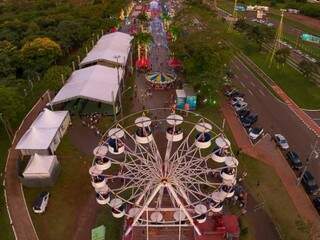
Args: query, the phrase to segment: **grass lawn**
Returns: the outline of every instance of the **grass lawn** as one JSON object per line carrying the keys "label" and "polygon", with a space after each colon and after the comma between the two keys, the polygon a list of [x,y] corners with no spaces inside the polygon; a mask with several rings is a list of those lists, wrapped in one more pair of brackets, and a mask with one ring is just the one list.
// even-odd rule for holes
{"label": "grass lawn", "polygon": [[[298,214],[296,209],[292,202],[281,181],[273,169],[260,161],[241,154],[239,157],[240,164],[239,165],[241,170],[245,170],[248,174],[245,180],[245,184],[249,190],[249,191],[257,201],[266,203],[264,208],[267,212],[280,232],[282,239],[294,240],[305,239],[309,239],[309,227]],[[259,186],[257,186],[257,181],[259,181]]]}
{"label": "grass lawn", "polygon": [[271,78],[297,103],[300,107],[309,109],[318,108],[320,105],[320,88],[316,84],[311,81],[307,79],[300,73],[291,67],[287,63],[282,67],[278,68],[275,63],[269,68],[269,54],[260,52],[257,51],[255,46],[248,41],[241,33],[233,32],[230,35],[229,39],[234,45],[240,49],[257,65]]}
{"label": "grass lawn", "polygon": [[[40,239],[56,240],[58,235],[60,239],[72,239],[76,225],[76,221],[79,211],[86,203],[89,194],[92,193],[92,189],[88,173],[88,170],[91,164],[91,156],[85,156],[76,149],[70,142],[68,136],[65,136],[60,145],[57,152],[58,159],[61,165],[61,172],[57,182],[54,187],[46,189],[28,188],[24,188],[24,192],[31,216]],[[48,208],[45,214],[41,215],[37,215],[32,212],[32,203],[41,190],[49,190],[51,195],[49,202]]]}
{"label": "grass lawn", "polygon": [[4,171],[6,160],[8,149],[10,145],[10,142],[4,130],[1,125],[0,130],[0,137],[1,135],[0,142],[0,172],[1,170],[0,179],[1,183],[0,192],[0,227],[1,225],[0,238],[2,240],[12,240],[14,239],[14,235],[12,231],[12,229],[10,225],[6,207],[5,206],[4,191],[2,183],[4,178]]}

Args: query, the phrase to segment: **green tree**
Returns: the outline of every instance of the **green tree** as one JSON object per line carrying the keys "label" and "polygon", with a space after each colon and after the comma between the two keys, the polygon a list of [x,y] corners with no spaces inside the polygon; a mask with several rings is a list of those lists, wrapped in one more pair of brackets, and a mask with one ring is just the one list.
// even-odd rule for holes
{"label": "green tree", "polygon": [[45,38],[36,38],[33,40],[26,43],[21,49],[21,53],[23,60],[25,72],[28,74],[40,73],[47,69],[56,61],[58,57],[62,55],[61,49],[59,45],[54,41],[48,38],[44,37]]}
{"label": "green tree", "polygon": [[59,23],[57,30],[56,35],[63,49],[67,50],[68,53],[72,48],[79,47],[80,44],[84,41],[89,38],[90,34],[90,30],[86,26],[85,24],[78,21],[68,20]]}
{"label": "green tree", "polygon": [[16,75],[16,68],[18,64],[18,51],[16,46],[15,46],[11,43],[7,41],[0,41],[0,79],[3,81],[7,82],[10,80],[15,79]]}
{"label": "green tree", "polygon": [[275,54],[275,60],[276,60],[278,64],[283,65],[285,64],[287,60],[290,55],[290,49],[286,47],[284,48],[278,49]]}
{"label": "green tree", "polygon": [[306,60],[302,60],[299,64],[299,67],[305,77],[308,78],[310,77],[311,73],[316,73],[318,72],[318,68],[316,64],[310,61]]}
{"label": "green tree", "polygon": [[66,66],[61,66],[55,65],[51,67],[45,72],[45,73],[41,81],[43,84],[44,85],[40,87],[45,90],[48,89],[55,91],[59,90],[62,86],[63,85],[62,74],[64,78],[65,83],[66,81],[66,80],[70,75],[72,71],[72,70],[70,67]]}
{"label": "green tree", "polygon": [[24,114],[25,110],[24,100],[22,96],[23,94],[18,92],[15,88],[11,87],[7,87],[2,85],[0,85],[0,103],[1,101],[0,108],[0,112],[4,114],[8,120],[13,124],[11,125],[16,125],[20,120]]}
{"label": "green tree", "polygon": [[265,43],[269,43],[274,37],[274,31],[273,29],[263,25],[258,25],[260,26],[254,26],[249,28],[246,33],[247,37],[252,40],[257,44],[259,51],[262,49],[262,45]]}

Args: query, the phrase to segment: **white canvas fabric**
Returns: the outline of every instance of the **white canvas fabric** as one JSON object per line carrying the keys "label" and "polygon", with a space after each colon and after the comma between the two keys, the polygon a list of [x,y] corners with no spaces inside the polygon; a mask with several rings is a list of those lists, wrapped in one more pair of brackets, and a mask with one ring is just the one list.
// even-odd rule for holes
{"label": "white canvas fabric", "polygon": [[112,64],[117,64],[117,60],[114,56],[120,56],[118,59],[118,63],[122,65],[126,65],[131,46],[131,40],[134,38],[130,35],[125,33],[119,32],[115,32],[113,33],[107,34],[101,37],[97,43],[93,48],[81,62],[80,65],[81,67],[98,61],[106,61],[114,63]]}
{"label": "white canvas fabric", "polygon": [[46,108],[41,112],[35,120],[32,125],[32,127],[39,128],[54,128],[59,129],[62,124],[64,120],[68,114],[68,111],[52,111]]}
{"label": "white canvas fabric", "polygon": [[16,147],[16,149],[33,149],[35,150],[48,149],[52,141],[55,137],[57,132],[57,128],[41,128],[31,127],[31,128],[27,130],[18,143]]}
{"label": "white canvas fabric", "polygon": [[89,100],[101,102],[109,104],[113,104],[113,97],[116,98],[119,87],[118,80],[118,70],[119,72],[119,78],[121,82],[123,75],[123,70],[99,65],[92,66],[74,71],[70,77],[67,82],[60,90],[53,100],[51,104],[57,104],[79,98],[83,98]]}
{"label": "white canvas fabric", "polygon": [[55,166],[58,163],[57,158],[55,155],[51,155],[47,156],[43,155],[35,154],[30,158],[30,160],[28,164],[23,173],[24,178],[40,178],[38,177],[45,178],[50,177]]}

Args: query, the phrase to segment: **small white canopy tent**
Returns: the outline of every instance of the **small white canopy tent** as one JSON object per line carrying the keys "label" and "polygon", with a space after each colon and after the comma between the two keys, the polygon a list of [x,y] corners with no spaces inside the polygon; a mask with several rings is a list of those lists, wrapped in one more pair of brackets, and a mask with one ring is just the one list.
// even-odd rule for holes
{"label": "small white canopy tent", "polygon": [[38,128],[54,128],[59,129],[60,136],[62,137],[65,133],[66,130],[70,123],[71,119],[68,111],[50,111],[49,109],[45,108],[38,116],[34,122],[33,121],[32,127]]}
{"label": "small white canopy tent", "polygon": [[54,155],[44,155],[34,154],[30,159],[22,175],[21,182],[22,180],[23,185],[31,187],[39,187],[52,186],[57,178],[58,176],[59,171],[60,167],[59,168],[59,163],[56,156]]}
{"label": "small white canopy tent", "polygon": [[70,122],[70,117],[68,111],[60,111],[54,112],[46,109],[40,113],[31,126],[25,133],[21,138],[16,146],[16,149],[21,151],[22,155],[31,155],[36,153],[45,155],[52,154],[57,148],[60,142],[61,137],[63,136]]}
{"label": "small white canopy tent", "polygon": [[[51,104],[57,104],[73,100],[79,98],[100,102],[108,104],[113,104],[116,98],[119,89],[119,85],[118,81],[122,82],[121,81],[124,71],[121,69],[117,69],[109,67],[98,65],[88,67],[73,72],[67,82],[60,90],[53,100]],[[118,70],[119,72],[119,80],[118,79]]]}
{"label": "small white canopy tent", "polygon": [[28,164],[23,173],[24,178],[50,178],[51,174],[52,174],[55,167],[58,163],[57,157],[54,155],[44,155],[34,154],[33,157],[32,155]]}
{"label": "small white canopy tent", "polygon": [[[97,43],[93,48],[81,62],[79,67],[83,67],[101,62],[105,63],[110,66],[125,66],[127,62],[129,55],[131,47],[131,42],[133,38],[131,35],[125,33],[119,32],[115,32],[113,33],[107,34],[101,37]],[[116,56],[120,56],[117,60]]]}
{"label": "small white canopy tent", "polygon": [[56,132],[57,134],[57,129],[55,128],[39,128],[31,127],[31,128],[27,130],[18,143],[16,147],[16,149],[21,150],[22,155],[31,155],[35,153],[44,154],[51,154],[55,149],[54,145],[56,145],[52,142],[59,141],[58,137],[55,141]]}

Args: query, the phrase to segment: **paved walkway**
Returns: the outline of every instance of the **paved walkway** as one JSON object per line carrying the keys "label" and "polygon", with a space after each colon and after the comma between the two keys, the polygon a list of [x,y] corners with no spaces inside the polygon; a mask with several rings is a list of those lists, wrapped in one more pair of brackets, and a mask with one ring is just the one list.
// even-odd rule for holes
{"label": "paved walkway", "polygon": [[306,220],[314,225],[320,226],[320,219],[310,200],[307,195],[304,191],[302,187],[297,187],[297,182],[295,174],[287,163],[280,151],[275,146],[274,142],[269,140],[271,140],[269,135],[267,135],[255,145],[252,145],[250,141],[247,136],[247,134],[241,124],[238,120],[232,108],[228,103],[224,103],[222,107],[222,111],[231,129],[237,145],[241,148],[243,152],[252,157],[262,161],[267,164],[273,167],[277,174],[280,178],[282,182],[293,202],[299,214]]}

